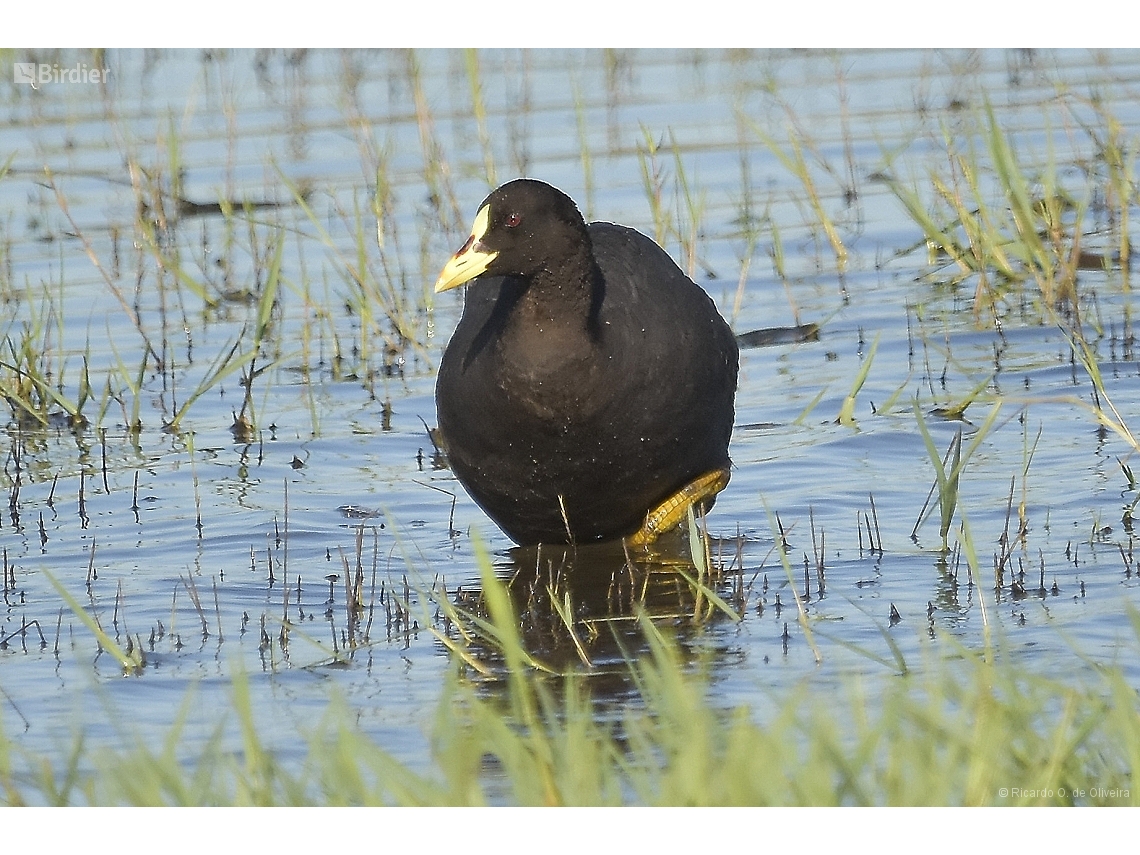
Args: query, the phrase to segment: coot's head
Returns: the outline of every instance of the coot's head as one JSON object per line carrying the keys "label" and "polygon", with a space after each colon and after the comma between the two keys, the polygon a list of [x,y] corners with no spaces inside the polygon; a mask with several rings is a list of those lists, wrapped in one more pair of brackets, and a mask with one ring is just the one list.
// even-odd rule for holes
{"label": "coot's head", "polygon": [[542,270],[551,270],[587,260],[590,252],[589,238],[583,218],[575,204],[568,196],[549,184],[531,179],[517,179],[501,186],[490,194],[479,207],[470,236],[443,269],[435,285],[436,293],[458,287],[483,274],[530,277]]}

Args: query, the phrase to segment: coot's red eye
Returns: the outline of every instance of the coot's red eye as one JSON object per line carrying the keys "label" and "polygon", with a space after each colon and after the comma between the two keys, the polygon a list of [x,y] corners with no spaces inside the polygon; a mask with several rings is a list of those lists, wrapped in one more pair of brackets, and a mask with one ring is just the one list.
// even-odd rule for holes
{"label": "coot's red eye", "polygon": [[507,216],[505,223],[507,227],[512,228],[518,226],[521,221],[521,216],[517,213],[512,213]]}

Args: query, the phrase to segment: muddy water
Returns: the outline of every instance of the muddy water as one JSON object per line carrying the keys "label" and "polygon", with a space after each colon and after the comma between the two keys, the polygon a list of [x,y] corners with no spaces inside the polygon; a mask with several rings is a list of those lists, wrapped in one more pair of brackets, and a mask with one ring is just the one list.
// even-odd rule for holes
{"label": "muddy water", "polygon": [[[930,174],[947,175],[947,138],[985,154],[983,108],[989,102],[1030,172],[1052,160],[1061,185],[1089,202],[1085,246],[1109,253],[1116,222],[1096,155],[1111,113],[1127,140],[1140,133],[1140,54],[1071,52],[861,52],[848,54],[668,52],[185,53],[180,52],[28,53],[27,62],[109,68],[108,82],[0,83],[0,158],[14,157],[0,184],[0,274],[6,383],[27,340],[58,399],[83,406],[80,426],[54,401],[43,422],[10,407],[3,483],[10,499],[0,532],[7,570],[0,662],[1,712],[6,733],[33,751],[62,752],[80,728],[94,745],[158,739],[187,704],[186,756],[214,731],[235,667],[248,672],[262,738],[288,757],[334,692],[346,698],[363,729],[403,760],[425,764],[425,729],[451,661],[430,628],[443,626],[424,593],[434,585],[454,600],[478,587],[473,537],[487,543],[504,577],[516,577],[530,643],[548,660],[584,668],[543,607],[544,582],[564,567],[560,555],[515,551],[432,456],[434,367],[461,308],[458,295],[431,296],[430,285],[491,184],[525,173],[561,186],[594,218],[624,222],[657,237],[718,303],[738,332],[819,323],[819,339],[743,349],[731,483],[708,521],[714,552],[729,569],[719,590],[744,616],[692,626],[686,589],[662,567],[647,590],[657,614],[714,663],[716,703],[750,703],[760,717],[780,688],[807,680],[836,685],[856,674],[891,677],[888,635],[912,666],[936,636],[980,646],[985,620],[1026,667],[1079,678],[1089,659],[1116,662],[1140,685],[1127,609],[1139,600],[1125,509],[1137,498],[1120,463],[1135,466],[1126,442],[1096,425],[1091,384],[1060,329],[1011,288],[993,317],[974,309],[975,278],[955,283],[953,266],[925,251],[921,234],[879,175],[888,172],[932,199]],[[1095,342],[1107,393],[1126,421],[1140,410],[1140,369],[1131,350],[1128,272],[1112,264],[1080,274],[1082,305],[1103,335]],[[588,554],[569,573],[580,621],[603,628],[587,653],[598,671],[637,637],[610,617],[634,591],[620,582],[623,559]],[[961,430],[967,449],[995,406],[1001,407],[966,463],[948,556],[940,549],[938,510],[914,528],[936,478],[913,408],[916,399],[940,454]],[[130,679],[63,604],[49,573],[121,642],[142,645],[148,665]],[[798,140],[819,202],[762,139],[767,134],[789,158]],[[957,544],[963,512],[979,554],[980,580],[972,579]],[[354,617],[346,607],[345,573],[362,579],[366,611]],[[872,360],[849,425],[836,419],[866,360]],[[794,587],[813,623],[820,664],[797,624]],[[841,263],[820,223],[822,210],[847,251]],[[982,387],[961,420],[938,415]],[[790,580],[776,551],[781,526],[793,569]],[[625,687],[598,680],[598,695],[622,699]]]}

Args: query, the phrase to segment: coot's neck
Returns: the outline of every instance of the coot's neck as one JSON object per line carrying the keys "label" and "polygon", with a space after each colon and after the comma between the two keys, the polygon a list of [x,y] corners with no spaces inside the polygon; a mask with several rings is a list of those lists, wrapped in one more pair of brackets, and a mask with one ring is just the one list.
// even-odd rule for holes
{"label": "coot's neck", "polygon": [[518,320],[524,323],[579,329],[592,332],[603,287],[603,279],[592,252],[588,239],[575,246],[575,253],[552,260],[529,276],[517,312]]}

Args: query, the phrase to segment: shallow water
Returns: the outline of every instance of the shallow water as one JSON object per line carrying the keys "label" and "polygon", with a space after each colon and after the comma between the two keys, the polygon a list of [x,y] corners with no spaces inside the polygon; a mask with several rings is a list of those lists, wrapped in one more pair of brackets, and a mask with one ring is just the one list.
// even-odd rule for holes
{"label": "shallow water", "polygon": [[[433,300],[429,289],[491,184],[525,173],[561,186],[592,216],[658,233],[650,198],[656,176],[664,218],[679,225],[661,241],[715,299],[738,332],[818,322],[819,340],[743,349],[731,482],[707,522],[744,620],[674,624],[686,648],[711,656],[716,703],[749,703],[760,717],[782,687],[894,673],[888,635],[912,666],[936,635],[980,647],[985,620],[1026,667],[1076,679],[1092,661],[1116,662],[1140,686],[1128,609],[1140,599],[1124,511],[1136,498],[1119,463],[1132,464],[1127,443],[1096,426],[1091,385],[1062,332],[1016,295],[1002,308],[1001,328],[973,311],[974,280],[952,286],[950,266],[928,257],[919,231],[877,173],[887,170],[929,193],[931,172],[946,173],[945,139],[981,142],[982,112],[987,101],[1032,169],[1053,158],[1061,184],[1078,196],[1097,184],[1095,96],[1130,139],[1140,131],[1140,52],[480,52],[474,74],[459,51],[354,53],[134,52],[41,54],[37,62],[107,64],[111,83],[0,84],[0,161],[15,153],[0,190],[0,269],[5,337],[16,344],[30,330],[64,399],[79,399],[85,358],[90,384],[86,428],[73,430],[56,408],[46,426],[12,412],[3,480],[11,501],[0,532],[7,568],[0,662],[3,726],[24,748],[61,756],[79,727],[94,745],[159,738],[190,690],[186,756],[213,731],[235,667],[247,670],[264,740],[288,757],[335,691],[345,697],[364,729],[402,760],[424,767],[427,727],[450,663],[424,590],[478,587],[472,537],[486,541],[506,578],[552,560],[516,551],[432,458],[434,368],[461,306],[454,293]],[[978,550],[982,582],[972,585],[964,555],[941,553],[937,510],[910,536],[936,477],[911,406],[916,397],[940,452],[961,428],[966,447],[997,401],[1002,408],[963,470],[960,502]],[[1082,306],[1104,331],[1096,350],[1108,394],[1126,421],[1138,410],[1140,368],[1131,350],[1128,270],[1082,271]],[[240,370],[206,383],[219,356],[249,353],[277,237],[283,236],[280,281],[256,363],[249,431],[232,429],[244,397]],[[47,573],[98,615],[109,634],[143,643],[148,666],[129,680],[63,604]],[[842,272],[803,185],[760,139],[758,128],[790,151],[789,133],[802,142],[822,203],[849,253]],[[582,621],[606,614],[610,565],[597,561],[601,581],[574,589]],[[577,655],[534,613],[527,636],[545,658],[573,665]],[[1111,204],[1092,193],[1085,247],[1110,251]],[[345,603],[344,569],[356,570],[358,535],[368,613],[351,625]],[[1015,535],[1022,500],[1029,527],[996,591],[993,566],[1003,531]],[[835,419],[875,341],[874,357],[850,427]],[[662,573],[658,614],[691,607]],[[820,664],[797,622],[793,583],[813,623]],[[778,561],[771,512],[786,531],[794,583]],[[935,415],[984,385],[962,422]],[[590,652],[598,670],[617,655],[605,631]],[[819,589],[812,530],[824,543],[824,589]],[[597,681],[598,696],[625,701],[625,686]],[[413,608],[406,621],[392,610],[406,596]],[[483,110],[473,109],[472,80],[479,81]],[[163,428],[189,400],[177,431]],[[777,226],[784,273],[772,259]],[[158,355],[142,371],[146,341]]]}

